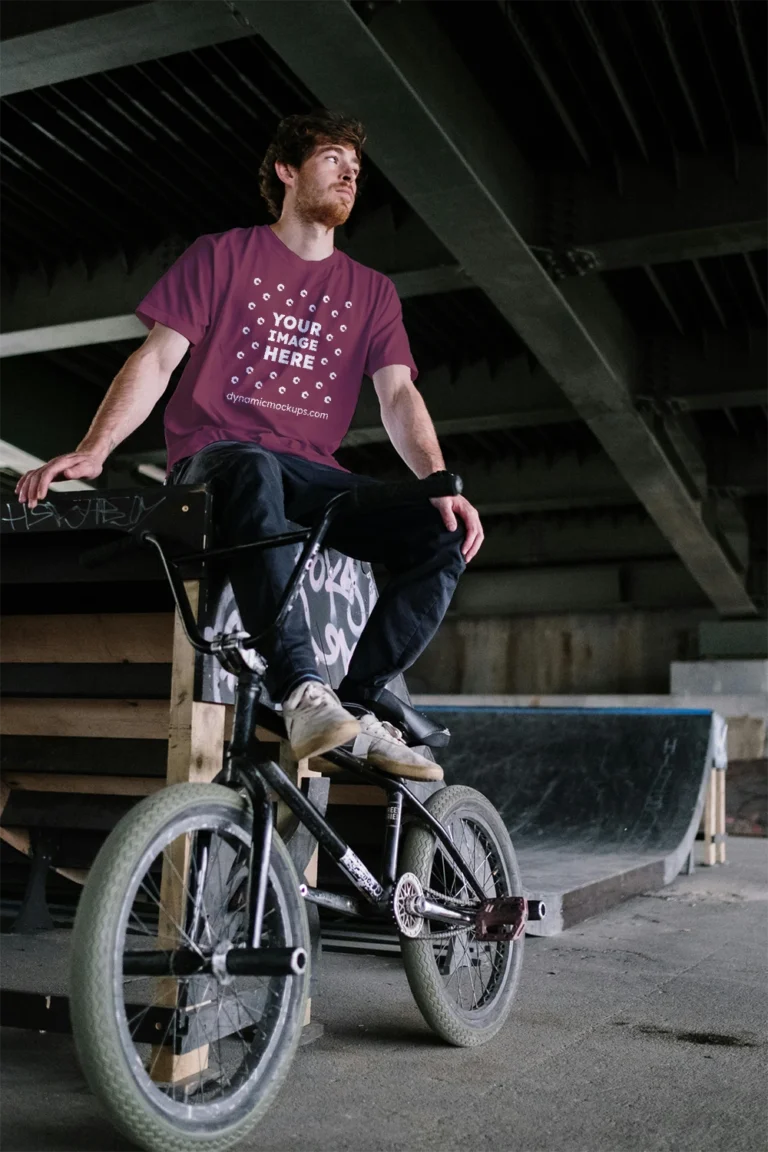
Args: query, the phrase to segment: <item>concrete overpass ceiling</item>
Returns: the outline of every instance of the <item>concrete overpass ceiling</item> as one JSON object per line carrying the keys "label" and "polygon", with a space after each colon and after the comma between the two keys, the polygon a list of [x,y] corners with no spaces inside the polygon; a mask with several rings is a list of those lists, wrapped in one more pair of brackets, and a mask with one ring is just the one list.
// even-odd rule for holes
{"label": "concrete overpass ceiling", "polygon": [[674,169],[674,153],[736,150],[739,145],[765,143],[764,77],[766,61],[765,6],[745,2],[665,3],[660,0],[608,4],[583,1],[534,4],[507,0],[484,5],[480,16],[473,0],[429,1],[432,17],[462,49],[462,55],[487,98],[514,131],[519,148],[536,170],[616,164],[618,180],[622,162],[641,159]]}
{"label": "concrete overpass ceiling", "polygon": [[[3,263],[10,275],[82,260],[92,265],[115,253],[124,253],[129,261],[152,247],[173,240],[178,250],[201,233],[270,221],[258,190],[258,168],[278,120],[289,112],[310,110],[317,102],[278,66],[255,37],[15,93],[3,99],[3,160],[6,184],[2,229]],[[362,256],[373,242],[380,251],[413,214],[383,176],[369,164],[363,193],[342,243],[349,247],[357,237]],[[418,262],[421,248],[430,267],[453,263],[447,251],[413,218],[406,232],[409,249]],[[398,249],[394,245],[392,272],[398,271]],[[423,234],[418,240],[411,233],[415,228]],[[371,240],[362,235],[370,224]]]}
{"label": "concrete overpass ceiling", "polygon": [[[382,144],[382,125],[372,121],[366,187],[339,244],[354,257],[394,276],[425,392],[451,464],[475,478],[485,502],[492,566],[520,564],[534,530],[511,532],[510,518],[538,517],[547,564],[607,559],[614,538],[617,559],[631,558],[632,517],[641,516],[637,558],[680,554],[720,610],[737,614],[765,604],[763,593],[730,548],[745,524],[754,564],[765,566],[766,302],[766,6],[737,0],[510,3],[431,0],[425,4],[353,3],[354,14],[397,57],[398,25],[423,9],[436,42],[421,44],[425,78],[439,91],[443,36],[484,103],[466,103],[468,117],[419,93],[450,139],[492,183],[477,183],[477,204],[491,187],[535,260],[618,372],[627,401],[594,425],[494,292],[482,266],[469,273],[450,240],[399,177],[411,140]],[[107,341],[95,321],[111,317],[130,336],[132,307],[178,251],[200,234],[269,220],[256,188],[259,163],[278,118],[326,99],[307,49],[292,61],[278,51],[275,23],[283,6],[266,3],[83,3],[4,0],[1,47],[4,76],[0,236],[3,283],[2,330],[26,333],[20,348],[39,351],[3,360],[7,382],[36,375],[51,389],[58,373],[75,413],[107,386],[137,340]],[[663,532],[626,476],[641,468],[629,447],[624,476],[620,434],[605,425],[632,417],[636,446],[646,434],[669,492],[688,492]],[[347,466],[387,476],[398,465],[380,427],[368,387],[341,458]],[[141,460],[163,461],[158,412],[149,428],[124,444],[113,475]],[[12,414],[21,447],[38,453],[31,413],[26,425],[16,406]],[[350,7],[325,1],[314,6],[334,21]],[[60,436],[76,435],[63,394]],[[710,536],[690,536],[699,508]],[[333,53],[332,36],[316,39],[316,55]],[[356,112],[353,87],[342,105]],[[612,534],[606,516],[619,517]]]}

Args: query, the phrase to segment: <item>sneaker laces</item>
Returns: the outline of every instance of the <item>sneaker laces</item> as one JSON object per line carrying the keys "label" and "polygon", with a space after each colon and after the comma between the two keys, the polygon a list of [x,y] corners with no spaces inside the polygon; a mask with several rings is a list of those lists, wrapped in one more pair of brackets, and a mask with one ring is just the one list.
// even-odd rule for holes
{"label": "sneaker laces", "polygon": [[383,737],[388,737],[396,742],[406,746],[406,742],[401,731],[388,721],[380,721],[371,713],[367,713],[360,722],[364,732],[368,735]]}

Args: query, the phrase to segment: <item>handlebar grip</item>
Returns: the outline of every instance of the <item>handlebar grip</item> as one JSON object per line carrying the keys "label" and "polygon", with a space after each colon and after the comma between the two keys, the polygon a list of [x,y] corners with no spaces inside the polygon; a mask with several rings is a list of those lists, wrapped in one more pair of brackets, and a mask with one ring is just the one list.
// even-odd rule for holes
{"label": "handlebar grip", "polygon": [[99,567],[107,563],[114,558],[119,556],[140,546],[143,541],[143,535],[137,535],[131,532],[122,538],[83,552],[78,559],[81,567],[91,569]]}
{"label": "handlebar grip", "polygon": [[435,473],[424,479],[390,483],[381,483],[369,486],[363,486],[352,492],[352,506],[357,512],[420,503],[425,500],[461,494],[464,485],[460,476],[445,471]]}

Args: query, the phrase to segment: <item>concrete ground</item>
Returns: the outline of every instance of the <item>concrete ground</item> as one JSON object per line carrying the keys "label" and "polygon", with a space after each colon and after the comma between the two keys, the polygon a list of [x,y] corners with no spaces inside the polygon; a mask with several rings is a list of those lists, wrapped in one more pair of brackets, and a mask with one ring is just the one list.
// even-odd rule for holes
{"label": "concrete ground", "polygon": [[[431,1037],[413,1002],[399,961],[389,958],[325,955],[313,1006],[315,1019],[325,1023],[324,1036],[300,1050],[286,1087],[243,1152],[371,1152],[479,1149],[530,1152],[652,1152],[763,1151],[768,1145],[766,1046],[768,1039],[768,841],[731,839],[728,866],[683,876],[662,892],[635,898],[608,914],[554,938],[529,938],[518,1000],[506,1028],[493,1043],[476,1050],[450,1049]],[[70,1038],[2,1029],[2,1147],[7,1152],[121,1152],[131,1147],[105,1124],[78,1071]]]}

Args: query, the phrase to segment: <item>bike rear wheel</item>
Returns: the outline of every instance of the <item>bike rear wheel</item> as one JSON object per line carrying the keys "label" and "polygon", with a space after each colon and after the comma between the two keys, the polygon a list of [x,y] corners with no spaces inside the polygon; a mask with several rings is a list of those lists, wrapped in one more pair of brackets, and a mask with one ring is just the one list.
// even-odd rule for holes
{"label": "bike rear wheel", "polygon": [[[422,1015],[433,1030],[450,1044],[469,1047],[487,1042],[500,1030],[509,1015],[519,980],[523,956],[523,940],[499,942],[479,941],[470,926],[447,934],[447,924],[425,920],[420,938],[401,937],[401,948],[408,981]],[[480,793],[465,786],[451,786],[434,793],[424,805],[446,829],[487,897],[523,896],[522,882],[510,837],[494,806]],[[480,903],[428,826],[414,822],[405,835],[399,871],[414,873],[423,888],[466,905]]]}
{"label": "bike rear wheel", "polygon": [[[287,1073],[300,1038],[309,986],[309,967],[293,976],[238,976],[220,981],[215,975],[130,977],[123,974],[124,957],[134,951],[192,949],[207,956],[218,948],[246,943],[248,862],[251,833],[248,805],[238,793],[216,785],[183,784],[168,789],[138,804],[111,833],[92,868],[80,901],[73,934],[70,1008],[77,1051],[88,1082],[118,1128],[149,1152],[221,1152],[244,1138],[266,1111]],[[310,948],[307,920],[295,870],[280,838],[273,836],[262,939],[264,948]]]}

